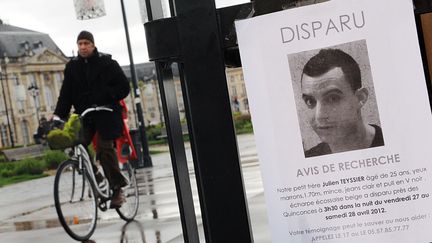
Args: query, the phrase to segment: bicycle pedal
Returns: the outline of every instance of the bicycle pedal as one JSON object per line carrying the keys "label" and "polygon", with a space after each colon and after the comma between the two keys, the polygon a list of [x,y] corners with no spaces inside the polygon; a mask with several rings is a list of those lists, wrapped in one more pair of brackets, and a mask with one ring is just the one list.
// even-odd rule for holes
{"label": "bicycle pedal", "polygon": [[101,191],[105,193],[108,193],[109,191],[109,185],[108,181],[105,180],[105,181],[99,184],[98,186]]}
{"label": "bicycle pedal", "polygon": [[100,210],[105,212],[105,210],[106,212],[108,208],[106,202],[102,202],[101,204],[100,202],[98,206]]}

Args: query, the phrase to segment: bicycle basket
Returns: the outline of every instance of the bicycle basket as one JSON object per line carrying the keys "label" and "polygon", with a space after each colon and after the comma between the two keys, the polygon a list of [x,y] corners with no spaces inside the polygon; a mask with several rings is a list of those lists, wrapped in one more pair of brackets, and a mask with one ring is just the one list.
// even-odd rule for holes
{"label": "bicycle basket", "polygon": [[65,149],[73,146],[81,142],[82,138],[81,133],[81,122],[78,114],[72,114],[62,129],[55,129],[49,132],[47,138],[48,144],[50,148],[55,150],[58,149]]}

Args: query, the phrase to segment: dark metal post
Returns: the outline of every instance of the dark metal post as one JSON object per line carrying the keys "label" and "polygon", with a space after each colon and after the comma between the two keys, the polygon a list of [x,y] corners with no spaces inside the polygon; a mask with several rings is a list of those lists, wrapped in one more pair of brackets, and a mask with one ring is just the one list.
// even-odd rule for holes
{"label": "dark metal post", "polygon": [[[14,114],[14,110],[12,104],[12,99],[10,94],[9,96],[9,103],[11,104],[10,108],[11,114],[11,118],[13,129],[14,141],[16,141],[18,140],[16,131],[17,131],[15,119]],[[15,76],[13,76],[15,83],[17,79],[18,79],[15,74]],[[7,88],[9,91],[9,86],[7,82]],[[8,78],[7,74],[6,76],[6,80]],[[6,71],[6,68],[5,69]]]}
{"label": "dark metal post", "polygon": [[38,125],[40,125],[39,110],[39,106],[37,100],[38,95],[39,97],[39,88],[38,88],[36,83],[32,83],[28,88],[28,90],[33,98],[34,100],[36,115]]}
{"label": "dark metal post", "polygon": [[[152,161],[149,152],[148,143],[145,130],[145,126],[142,109],[139,88],[137,83],[137,79],[136,72],[133,60],[132,52],[130,42],[128,27],[125,10],[124,4],[123,0],[120,0],[124,25],[127,44],[130,63],[131,76],[134,92],[134,101],[136,108],[139,124],[139,129],[142,147],[143,155],[143,167],[152,167]],[[140,148],[135,148],[138,149]]]}
{"label": "dark metal post", "polygon": [[167,130],[169,144],[177,195],[183,232],[184,242],[187,243],[199,243],[199,239],[198,230],[194,208],[192,192],[191,188],[183,137],[178,108],[172,70],[168,62],[161,62],[155,61],[157,73],[165,117],[165,123]]}
{"label": "dark metal post", "polygon": [[181,64],[180,71],[182,79],[183,93],[191,140],[191,144],[201,208],[205,235],[207,243],[249,243],[253,242],[239,156],[226,79],[222,42],[220,35],[214,0],[175,0],[175,7],[178,20],[178,29],[181,52]]}
{"label": "dark metal post", "polygon": [[[171,14],[176,13],[173,17],[151,21],[145,24],[147,43],[150,60],[157,61],[158,78],[166,79],[161,63],[178,62],[179,69],[193,157],[206,243],[249,243],[253,242],[237,144],[225,73],[222,39],[214,0],[170,0]],[[170,150],[179,151],[184,149],[180,141],[182,136],[179,121],[170,120],[170,110],[166,116],[166,124],[173,125],[175,129],[168,127],[167,132],[168,138],[178,142],[170,142]],[[188,176],[182,177],[181,172],[184,168],[174,165],[182,159],[172,155],[175,177],[179,177],[179,181],[175,180],[178,191],[182,189],[179,185]],[[169,93],[161,93],[162,99],[172,99]],[[164,109],[175,109],[178,117],[178,107],[164,105]],[[182,227],[189,227],[183,220]],[[185,209],[185,205],[180,204],[181,208]],[[185,236],[191,232],[184,231]],[[167,89],[161,86],[161,90]]]}

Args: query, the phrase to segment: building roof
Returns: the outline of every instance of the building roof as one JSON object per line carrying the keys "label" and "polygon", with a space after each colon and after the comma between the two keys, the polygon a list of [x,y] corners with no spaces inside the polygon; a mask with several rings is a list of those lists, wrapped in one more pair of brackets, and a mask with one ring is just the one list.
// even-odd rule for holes
{"label": "building roof", "polygon": [[[148,81],[152,79],[156,79],[156,71],[154,62],[145,62],[147,63],[143,63],[135,64],[135,70],[137,75],[137,79],[140,80],[144,81]],[[124,72],[128,79],[131,79],[130,65],[123,65],[122,68]],[[177,68],[173,68],[173,75],[178,77],[179,73]]]}
{"label": "building roof", "polygon": [[[154,63],[152,62],[145,62],[147,63],[143,63],[135,64],[135,70],[137,75],[137,79],[140,80],[147,81],[151,79],[155,79],[155,72],[156,72]],[[131,79],[130,65],[123,65],[122,68],[124,72],[128,79]]]}
{"label": "building roof", "polygon": [[51,38],[48,34],[43,33],[14,26],[3,23],[0,19],[0,56],[2,59],[5,55],[9,57],[19,57],[31,54],[33,50],[44,47],[54,52],[65,56],[60,49]]}

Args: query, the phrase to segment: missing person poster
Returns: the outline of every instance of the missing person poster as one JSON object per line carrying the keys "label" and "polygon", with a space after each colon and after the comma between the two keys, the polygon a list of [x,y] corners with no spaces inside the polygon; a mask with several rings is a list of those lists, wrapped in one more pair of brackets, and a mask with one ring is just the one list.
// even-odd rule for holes
{"label": "missing person poster", "polygon": [[272,242],[281,243],[325,242],[330,243],[380,242],[428,243],[432,241],[432,120],[411,0],[332,0],[327,2],[291,9],[236,22],[241,57],[263,178],[266,201],[272,235]]}

